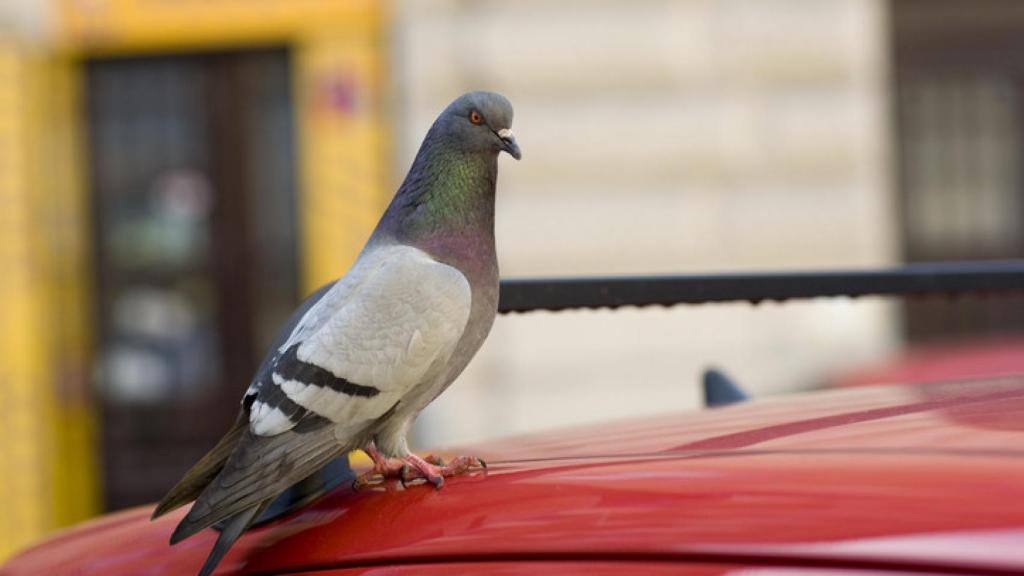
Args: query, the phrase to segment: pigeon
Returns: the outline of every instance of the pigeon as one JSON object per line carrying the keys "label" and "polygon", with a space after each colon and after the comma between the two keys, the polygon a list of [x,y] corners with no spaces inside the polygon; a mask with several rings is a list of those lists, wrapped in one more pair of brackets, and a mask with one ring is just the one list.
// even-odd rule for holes
{"label": "pigeon", "polygon": [[497,312],[498,274],[494,234],[494,214],[498,156],[503,150],[519,161],[522,155],[511,129],[514,109],[506,98],[496,93],[479,91],[461,95],[444,110],[429,129],[407,175],[347,275],[315,292],[293,313],[244,394],[239,415],[227,434],[175,485],[154,510],[153,519],[195,501],[169,538],[172,545],[216,524],[224,526],[199,575],[208,576],[237,539],[280,493],[317,471],[339,455],[363,449],[375,464],[356,484],[365,485],[368,476],[423,479],[440,489],[446,478],[483,464],[468,455],[446,464],[438,458],[416,456],[409,449],[405,436],[417,415],[461,373],[487,337]]}

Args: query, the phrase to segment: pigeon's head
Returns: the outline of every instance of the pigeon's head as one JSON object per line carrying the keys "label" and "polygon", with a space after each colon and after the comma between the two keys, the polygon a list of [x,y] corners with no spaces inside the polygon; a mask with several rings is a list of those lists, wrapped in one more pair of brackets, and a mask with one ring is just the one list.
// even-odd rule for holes
{"label": "pigeon's head", "polygon": [[513,109],[508,99],[497,93],[482,91],[465,93],[450,104],[437,120],[434,127],[448,144],[464,151],[485,154],[497,154],[502,151],[506,151],[517,160],[521,158],[521,151],[511,130],[511,125],[513,118]]}

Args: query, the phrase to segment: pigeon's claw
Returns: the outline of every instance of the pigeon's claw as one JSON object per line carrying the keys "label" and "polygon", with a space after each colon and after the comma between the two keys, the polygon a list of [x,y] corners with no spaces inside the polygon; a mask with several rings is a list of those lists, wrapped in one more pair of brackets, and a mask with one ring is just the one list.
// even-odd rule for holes
{"label": "pigeon's claw", "polygon": [[458,475],[476,469],[482,470],[487,468],[485,461],[479,458],[472,456],[459,456],[446,466],[452,470],[451,474],[446,474],[446,476]]}
{"label": "pigeon's claw", "polygon": [[432,484],[439,491],[444,484],[444,478],[460,475],[475,469],[485,469],[486,465],[481,459],[470,456],[460,456],[447,463],[438,457],[430,455],[424,459],[412,454],[404,458],[405,464],[401,473],[401,479],[404,486],[416,480],[422,479]]}
{"label": "pigeon's claw", "polygon": [[378,451],[373,445],[364,450],[374,463],[373,468],[357,477],[353,482],[353,489],[357,490],[383,482],[390,478],[402,478],[402,471],[405,466],[401,460],[388,458]]}
{"label": "pigeon's claw", "polygon": [[481,459],[468,456],[460,456],[449,462],[434,454],[422,457],[412,454],[401,459],[389,459],[377,450],[375,446],[371,445],[364,450],[374,463],[373,468],[359,476],[353,481],[353,488],[357,490],[381,483],[392,478],[397,478],[406,486],[418,480],[425,480],[439,490],[443,487],[445,478],[463,474],[473,469],[483,469],[487,466]]}
{"label": "pigeon's claw", "polygon": [[417,467],[411,466],[408,464],[404,465],[400,477],[403,487],[408,487],[408,485],[416,480],[423,479],[430,483],[439,491],[444,484],[444,478],[443,474],[439,472],[440,468],[424,461],[429,468],[422,470]]}
{"label": "pigeon's claw", "polygon": [[442,467],[446,464],[442,457],[435,455],[431,454],[424,457],[423,459],[427,462],[436,466]]}

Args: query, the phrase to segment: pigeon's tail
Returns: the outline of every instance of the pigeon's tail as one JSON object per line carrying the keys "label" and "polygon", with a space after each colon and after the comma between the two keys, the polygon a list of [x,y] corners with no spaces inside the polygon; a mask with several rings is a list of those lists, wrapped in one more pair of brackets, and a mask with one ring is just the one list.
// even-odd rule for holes
{"label": "pigeon's tail", "polygon": [[157,506],[152,515],[151,519],[155,519],[196,499],[210,482],[215,478],[236,446],[248,423],[243,411],[232,427],[217,444],[217,445],[189,470],[185,475],[168,493]]}
{"label": "pigeon's tail", "polygon": [[262,513],[266,508],[267,504],[262,504],[242,511],[230,518],[225,524],[218,538],[199,573],[199,576],[209,576],[214,570],[234,543],[245,531]]}
{"label": "pigeon's tail", "polygon": [[175,544],[221,521],[229,521],[244,512],[272,501],[289,487],[320,469],[336,456],[347,452],[335,436],[336,428],[329,420],[323,419],[318,428],[288,431],[272,436],[258,436],[247,430],[243,432],[234,450],[217,475],[203,490],[189,511],[181,520],[170,537],[170,544]]}

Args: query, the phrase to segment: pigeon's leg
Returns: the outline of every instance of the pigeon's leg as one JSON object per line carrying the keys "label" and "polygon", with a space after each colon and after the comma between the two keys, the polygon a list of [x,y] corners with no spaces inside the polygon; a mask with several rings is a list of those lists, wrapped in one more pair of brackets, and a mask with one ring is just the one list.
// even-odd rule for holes
{"label": "pigeon's leg", "polygon": [[353,488],[357,490],[372,484],[392,478],[401,478],[402,472],[404,465],[402,461],[397,459],[390,459],[382,454],[372,442],[367,447],[363,449],[373,462],[374,465],[372,469],[357,477],[353,484]]}
{"label": "pigeon's leg", "polygon": [[[423,477],[415,473],[402,472],[408,468],[403,460],[389,458],[379,451],[373,442],[362,450],[370,457],[374,464],[373,468],[359,476],[353,483],[353,488],[357,490],[392,478],[405,480],[406,476],[410,480]],[[420,460],[430,465],[432,465],[443,471],[446,465],[443,459],[434,455],[428,455]],[[450,476],[468,470],[470,466],[462,467],[456,460],[454,470],[459,470],[443,475]]]}
{"label": "pigeon's leg", "polygon": [[400,461],[396,460],[392,460],[382,454],[372,442],[364,451],[368,454],[374,463],[374,471],[384,476],[396,476],[401,470],[402,465]]}
{"label": "pigeon's leg", "polygon": [[463,474],[474,468],[482,469],[486,468],[486,463],[479,458],[468,456],[460,456],[446,464],[439,458],[430,455],[425,459],[413,454],[411,454],[403,458],[405,465],[400,476],[404,484],[417,479],[423,479],[433,484],[436,489],[440,489],[444,483],[444,478]]}

